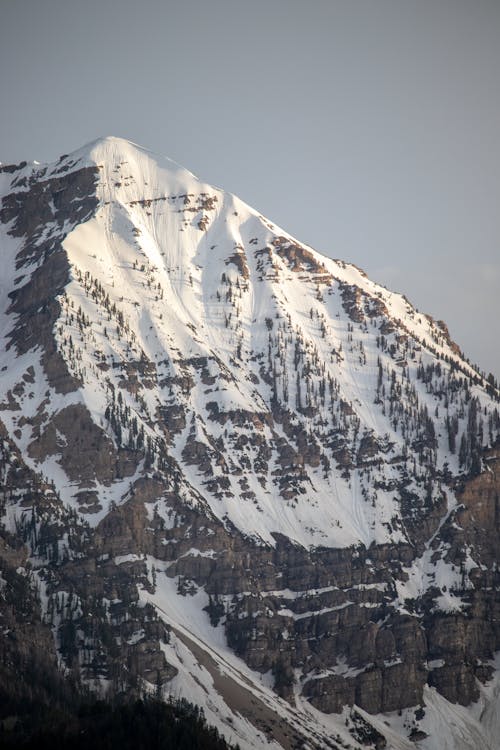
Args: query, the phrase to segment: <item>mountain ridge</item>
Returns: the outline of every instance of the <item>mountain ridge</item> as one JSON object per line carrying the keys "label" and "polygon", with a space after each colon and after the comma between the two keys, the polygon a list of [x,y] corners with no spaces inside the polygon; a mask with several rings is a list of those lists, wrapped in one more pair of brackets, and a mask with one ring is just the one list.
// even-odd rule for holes
{"label": "mountain ridge", "polygon": [[[351,738],[359,715],[412,711],[408,732],[427,720],[414,718],[435,689],[442,700],[467,706],[478,700],[496,673],[493,658],[500,647],[496,613],[497,454],[500,425],[498,388],[465,360],[444,325],[418,312],[404,297],[372,282],[355,266],[317,254],[234,196],[204,183],[182,168],[122,139],[105,137],[51,164],[1,168],[0,230],[5,273],[0,292],[2,366],[0,412],[4,433],[2,513],[5,532],[24,539],[42,592],[43,613],[65,665],[112,688],[139,680],[199,695],[193,657],[181,634],[205,645],[208,659],[227,660],[272,702],[270,687],[297,709],[292,715],[278,701],[273,709],[312,742],[310,708],[335,715],[351,705]],[[255,747],[260,743],[240,723],[236,737]],[[397,724],[400,746],[405,748],[404,728]],[[90,614],[102,621],[99,632],[91,625]],[[321,733],[329,721],[315,717]]]}
{"label": "mountain ridge", "polygon": [[[304,338],[308,347],[314,341],[303,320],[309,311],[316,335],[320,326],[324,337],[335,316],[346,315],[355,323],[367,318],[359,303],[372,305],[383,312],[389,306],[385,326],[390,329],[398,320],[400,329],[424,340],[426,335],[439,342],[440,350],[472,375],[478,376],[457,354],[456,346],[448,342],[446,332],[421,315],[414,321],[417,314],[401,296],[383,291],[350,265],[322,258],[283,233],[232,196],[224,197],[219,191],[208,197],[209,188],[183,169],[168,174],[169,201],[176,206],[165,219],[160,208],[167,200],[165,186],[158,186],[164,175],[153,166],[150,155],[119,139],[107,138],[93,143],[63,161],[56,171],[71,172],[75,166],[89,168],[100,161],[110,165],[105,177],[99,176],[99,206],[94,218],[82,223],[64,240],[64,248],[70,259],[71,273],[99,279],[108,277],[106,286],[120,289],[111,304],[118,305],[120,298],[128,303],[117,313],[123,317],[126,306],[131,324],[139,328],[141,353],[151,361],[158,358],[158,351],[169,351],[169,343],[180,337],[181,351],[188,347],[193,357],[215,357],[227,368],[245,366],[253,370],[253,379],[277,378],[269,372],[261,376],[262,366],[253,367],[251,356],[261,356],[272,335],[271,330],[262,332],[264,319],[267,327],[287,314],[287,296],[302,297],[302,291],[292,275],[302,274],[309,285],[315,284],[315,293],[309,295],[309,310],[300,299],[299,316],[303,319],[290,324],[296,328],[295,348],[300,347]],[[360,393],[361,370],[352,356],[343,368],[344,383],[340,383],[340,393],[350,410],[354,399],[364,404],[363,427],[383,434],[379,417],[367,403],[371,393]],[[269,383],[261,383],[261,389],[253,389],[247,379],[242,379],[231,389],[229,411],[241,409],[258,413],[269,408]],[[172,323],[161,326],[158,321],[158,294],[150,295],[150,305],[144,306],[142,297],[144,287],[151,289],[153,274],[158,273],[155,283],[168,298],[169,313]],[[326,318],[315,298],[321,296],[320,283],[323,288],[335,279],[340,289],[341,305]],[[302,397],[284,371],[290,364],[289,354],[287,360],[282,359],[280,373],[282,393],[278,398],[285,409]],[[349,332],[333,330],[330,358],[349,359],[338,347],[346,349]],[[110,249],[100,262],[91,263],[84,245],[93,244]],[[248,250],[254,243],[261,243],[253,258],[252,279],[248,282]],[[237,208],[253,229],[247,229],[245,252]],[[133,257],[122,233],[134,236]],[[138,268],[148,278],[139,289],[136,279]],[[190,205],[189,189],[198,190],[197,205]],[[135,185],[144,190],[143,181],[150,197],[139,199]],[[116,176],[125,161],[130,174],[120,178]],[[216,411],[227,411],[222,395],[222,408],[217,400],[205,403],[216,404]],[[111,278],[109,268],[122,267],[122,272]],[[222,284],[214,276],[212,267],[217,264]],[[198,335],[203,331],[207,344],[202,346]],[[84,301],[81,288],[76,290],[77,299]],[[223,244],[222,255],[217,255],[217,244]],[[230,208],[223,210],[222,202],[229,202]],[[172,221],[173,210],[181,221]],[[108,200],[111,194],[118,194],[119,199]],[[233,294],[238,300],[223,301]],[[233,283],[242,286],[233,293]],[[249,237],[260,232],[265,237]],[[222,243],[216,241],[222,230]],[[360,350],[359,359],[367,356]],[[182,189],[177,181],[181,174]],[[212,423],[218,417],[210,414]],[[322,359],[327,357],[323,346]]]}

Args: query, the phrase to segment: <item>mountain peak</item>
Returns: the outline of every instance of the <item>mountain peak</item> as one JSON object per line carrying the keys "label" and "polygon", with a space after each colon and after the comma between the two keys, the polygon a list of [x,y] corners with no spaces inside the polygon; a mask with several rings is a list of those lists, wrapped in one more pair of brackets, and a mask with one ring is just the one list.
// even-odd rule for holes
{"label": "mountain peak", "polygon": [[[121,691],[125,680],[139,690],[141,681],[200,697],[212,719],[246,749],[262,747],[270,737],[287,745],[349,747],[350,739],[382,747],[381,732],[431,738],[442,717],[458,716],[448,702],[468,705],[488,694],[477,686],[493,676],[492,657],[498,643],[490,615],[498,609],[499,392],[494,382],[484,380],[450,340],[445,325],[419,313],[406,298],[373,282],[354,265],[320,255],[234,196],[201,181],[181,167],[123,139],[101,138],[51,164],[1,169],[0,402],[0,552],[14,540],[6,586],[26,569],[43,592],[43,618],[51,626],[60,658],[83,679]],[[256,704],[273,706],[265,721],[249,726],[239,715],[240,706]],[[247,692],[244,701],[213,693],[227,680]],[[477,745],[488,747],[474,715],[461,715]],[[294,734],[271,734],[284,716]],[[291,704],[277,700],[270,685]],[[22,561],[27,548],[32,568]]]}
{"label": "mountain peak", "polygon": [[[59,241],[68,277],[53,293],[61,308],[54,320],[54,344],[71,377],[75,405],[84,405],[108,441],[121,451],[123,439],[140,454],[131,425],[120,429],[106,417],[111,396],[125,387],[127,407],[151,445],[161,445],[184,469],[186,495],[196,504],[202,497],[217,517],[227,518],[243,531],[273,544],[273,533],[285,534],[301,544],[345,544],[402,539],[407,535],[392,488],[405,474],[411,445],[421,444],[421,459],[436,494],[444,464],[460,470],[457,454],[449,454],[450,406],[435,424],[430,414],[439,414],[442,399],[422,385],[428,368],[451,389],[458,370],[469,382],[481,409],[489,410],[487,386],[451,343],[444,328],[418,313],[405,298],[373,283],[355,266],[326,258],[284,232],[239,199],[198,180],[189,171],[122,138],[103,137],[31,177],[34,196],[47,234]],[[250,438],[237,422],[256,417],[268,460],[259,460],[260,450],[255,443],[248,461],[226,446]],[[91,492],[88,480],[64,485],[64,498],[72,504],[84,489],[100,508],[96,521],[107,511],[110,496],[124,490],[118,482],[112,491]],[[40,464],[52,479],[60,473],[25,423],[20,440],[37,459],[30,459],[33,466]],[[179,429],[165,427],[165,404],[179,410]],[[122,373],[130,359],[143,363],[133,385]],[[457,404],[453,418],[464,430],[465,409]],[[9,199],[15,208],[31,199],[24,192]],[[68,395],[62,401],[54,394],[52,410],[67,409]],[[367,446],[372,456],[369,470],[362,467]],[[31,249],[38,235],[34,235],[25,241]],[[78,325],[71,310],[81,310]],[[160,454],[155,452],[153,463],[158,469]],[[204,458],[191,454],[193,444]],[[415,481],[416,497],[424,492]]]}
{"label": "mountain peak", "polygon": [[158,155],[142,146],[124,138],[115,136],[104,136],[91,141],[82,147],[60,158],[60,162],[67,164],[90,165],[94,164],[109,168],[130,164],[138,173],[143,170],[147,175],[155,165],[161,170],[179,178],[191,180],[198,180],[193,174],[170,158]]}

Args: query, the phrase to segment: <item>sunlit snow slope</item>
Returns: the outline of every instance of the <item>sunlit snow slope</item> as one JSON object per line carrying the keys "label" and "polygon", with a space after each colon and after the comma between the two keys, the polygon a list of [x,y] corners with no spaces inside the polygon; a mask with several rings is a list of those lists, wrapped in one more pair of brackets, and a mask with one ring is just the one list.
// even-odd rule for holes
{"label": "sunlit snow slope", "polygon": [[[28,165],[14,176],[3,173],[6,194],[22,195],[88,168],[94,175],[95,204],[82,220],[57,222],[57,200],[65,186],[53,189],[47,208],[54,217],[31,230],[39,240],[60,240],[68,265],[67,281],[57,289],[58,312],[51,331],[74,384],[60,391],[41,354],[39,366],[12,333],[12,294],[51,254],[14,261],[27,238],[12,236],[12,222],[4,224],[5,272],[2,284],[2,310],[11,314],[3,326],[4,350],[3,393],[23,410],[21,420],[16,408],[3,410],[3,418],[29,463],[50,478],[64,497],[96,523],[112,501],[120,503],[134,477],[145,471],[160,471],[170,477],[188,504],[206,503],[217,517],[227,520],[246,533],[271,544],[277,532],[305,545],[335,545],[406,540],[407,532],[401,511],[400,487],[428,506],[454,502],[452,490],[444,488],[447,474],[458,472],[474,459],[474,448],[490,442],[499,421],[482,377],[464,360],[442,325],[417,312],[405,298],[373,283],[355,266],[326,258],[291,237],[234,196],[202,182],[186,170],[122,139],[105,137],[47,167]],[[93,422],[96,439],[120,469],[101,466],[80,474],[63,455],[77,446],[70,427],[77,417]],[[459,460],[460,438],[468,425],[470,398],[485,422],[481,434]],[[21,391],[14,389],[30,366],[35,367]],[[467,404],[459,384],[467,382]]]}

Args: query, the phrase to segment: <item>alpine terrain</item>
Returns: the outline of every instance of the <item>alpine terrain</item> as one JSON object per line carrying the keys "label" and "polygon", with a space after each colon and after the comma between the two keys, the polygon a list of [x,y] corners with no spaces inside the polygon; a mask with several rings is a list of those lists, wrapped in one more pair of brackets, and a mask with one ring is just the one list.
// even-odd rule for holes
{"label": "alpine terrain", "polygon": [[203,709],[207,722],[240,748],[381,748],[435,750],[495,749],[500,735],[500,505],[500,394],[494,376],[485,377],[451,341],[445,324],[419,312],[406,298],[374,283],[356,266],[318,254],[232,195],[203,182],[174,163],[120,138],[103,138],[49,165],[30,163],[0,167],[0,477],[0,694],[12,697],[24,679],[35,697],[51,693],[46,674],[69,681],[76,691],[185,698]]}

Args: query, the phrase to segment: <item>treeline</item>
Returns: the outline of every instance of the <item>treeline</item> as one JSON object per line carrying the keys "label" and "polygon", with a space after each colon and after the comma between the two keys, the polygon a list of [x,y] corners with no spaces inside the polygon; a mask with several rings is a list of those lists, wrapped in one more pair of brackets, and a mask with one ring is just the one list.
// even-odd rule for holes
{"label": "treeline", "polygon": [[[38,597],[31,578],[24,568],[25,560],[22,545],[0,525],[0,684],[0,750],[85,750],[175,750],[229,750],[230,746],[215,728],[208,726],[202,710],[184,700],[165,702],[151,695],[141,695],[141,684],[127,691],[113,689],[112,681],[107,699],[98,698],[81,679],[78,671],[59,668],[51,629],[42,622]],[[27,516],[27,525],[32,542],[36,543],[36,518]],[[65,630],[66,639],[60,638],[65,648],[74,648],[74,638]],[[73,598],[68,597],[61,605],[73,609]],[[75,628],[71,618],[63,626]]]}
{"label": "treeline", "polygon": [[64,710],[45,706],[45,710],[32,710],[26,715],[24,706],[18,706],[18,714],[0,720],[0,746],[4,750],[62,750],[115,750],[209,750],[237,750],[234,745],[229,745],[215,727],[208,726],[202,710],[184,700],[165,702],[153,697],[144,697],[136,700],[118,703],[96,699],[90,699],[72,708],[68,707]]}

